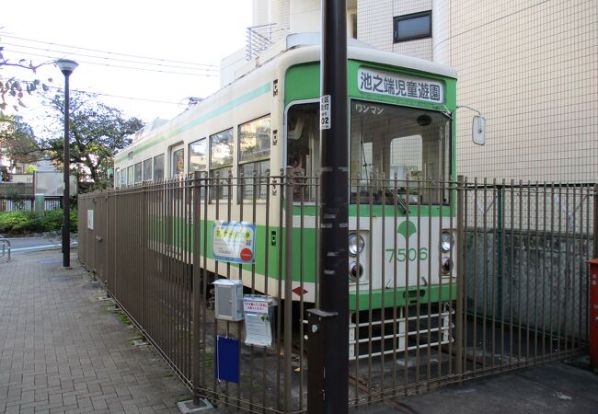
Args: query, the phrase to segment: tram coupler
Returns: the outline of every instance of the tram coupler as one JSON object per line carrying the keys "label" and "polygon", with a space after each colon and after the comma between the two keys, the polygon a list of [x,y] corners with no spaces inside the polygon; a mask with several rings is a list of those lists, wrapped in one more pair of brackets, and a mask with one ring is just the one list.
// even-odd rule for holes
{"label": "tram coupler", "polygon": [[[315,414],[325,413],[327,404],[326,399],[326,389],[331,384],[326,382],[326,351],[331,344],[327,344],[326,338],[328,337],[327,332],[330,325],[337,322],[338,312],[329,312],[318,309],[307,309],[308,319],[308,377],[308,413]],[[334,378],[329,378],[332,383]]]}

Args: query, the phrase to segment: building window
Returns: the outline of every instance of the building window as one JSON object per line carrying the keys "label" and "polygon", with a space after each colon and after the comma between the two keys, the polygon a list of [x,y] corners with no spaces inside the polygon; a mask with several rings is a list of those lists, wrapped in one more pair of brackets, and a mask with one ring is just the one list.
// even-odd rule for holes
{"label": "building window", "polygon": [[430,37],[432,36],[432,16],[431,11],[422,12],[394,17],[394,43]]}

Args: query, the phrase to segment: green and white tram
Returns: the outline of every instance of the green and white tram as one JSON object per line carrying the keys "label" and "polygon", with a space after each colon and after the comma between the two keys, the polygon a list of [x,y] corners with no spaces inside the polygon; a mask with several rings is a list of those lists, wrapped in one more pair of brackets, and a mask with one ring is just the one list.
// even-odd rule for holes
{"label": "green and white tram", "polygon": [[[357,330],[376,319],[400,319],[405,321],[399,330],[411,332],[410,321],[417,317],[418,327],[423,314],[436,320],[437,344],[448,342],[449,336],[447,328],[455,292],[455,198],[448,185],[455,180],[455,129],[452,117],[456,109],[456,73],[445,66],[422,60],[350,45],[347,50],[350,147],[349,267],[346,274],[350,281],[350,303],[353,327]],[[295,175],[318,178],[320,162],[319,122],[320,72],[320,46],[311,44],[289,48],[170,121],[146,133],[115,157],[115,188],[185,176],[200,170],[209,177],[249,177],[278,174],[290,167]],[[205,200],[208,221],[212,226],[224,217],[229,222],[255,216],[255,249],[251,265],[218,266],[211,247],[193,250],[205,253],[208,270],[222,276],[242,280],[245,286],[284,299],[285,292],[279,254],[274,251],[283,238],[285,209],[284,191],[253,191],[251,186],[224,186],[220,188],[212,186]],[[317,257],[317,186],[306,185],[294,198],[293,246],[297,246],[293,266],[292,300],[308,304],[316,301]],[[282,230],[279,234],[270,229],[277,226]],[[409,309],[423,306],[427,311]]]}

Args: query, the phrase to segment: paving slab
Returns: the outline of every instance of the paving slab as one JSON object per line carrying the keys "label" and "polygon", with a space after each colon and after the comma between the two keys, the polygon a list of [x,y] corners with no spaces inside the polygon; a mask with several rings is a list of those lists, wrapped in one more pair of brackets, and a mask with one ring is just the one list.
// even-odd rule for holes
{"label": "paving slab", "polygon": [[52,413],[115,412],[178,413],[176,402],[190,398],[190,394],[152,347],[133,347],[131,341],[136,335],[134,328],[127,327],[105,308],[110,305],[97,299],[106,294],[78,263],[75,249],[71,259],[72,269],[63,269],[60,250],[45,251],[15,254],[10,262],[0,264],[0,413],[48,412]]}
{"label": "paving slab", "polygon": [[[110,413],[178,413],[177,402],[191,398],[188,391],[151,346],[133,346],[133,340],[138,336],[134,329],[124,324],[109,310],[111,303],[101,300],[106,294],[78,264],[75,248],[71,259],[72,269],[63,269],[60,250],[20,253],[14,255],[11,262],[0,264],[0,413],[82,413],[87,412]],[[556,362],[450,386],[422,395],[396,398],[392,401],[351,409],[350,413],[382,414],[387,413],[429,413],[448,414],[471,413],[548,413],[552,414],[579,413],[598,413],[598,375],[570,364]],[[234,413],[236,409],[222,406],[205,412]]]}
{"label": "paving slab", "polygon": [[407,414],[425,413],[444,414],[469,414],[473,413],[494,414],[544,414],[598,414],[598,376],[586,367],[581,368],[575,363],[554,362],[545,365],[528,368],[447,386],[428,393],[395,399],[384,404],[380,403],[361,407],[350,412],[370,414],[402,413]]}

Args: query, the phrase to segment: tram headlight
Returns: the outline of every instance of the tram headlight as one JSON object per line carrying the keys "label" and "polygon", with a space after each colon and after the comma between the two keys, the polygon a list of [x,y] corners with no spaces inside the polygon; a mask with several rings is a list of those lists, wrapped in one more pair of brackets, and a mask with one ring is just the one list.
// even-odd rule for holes
{"label": "tram headlight", "polygon": [[365,246],[365,241],[362,236],[356,233],[350,233],[349,236],[348,251],[350,256],[356,256],[362,252]]}
{"label": "tram headlight", "polygon": [[451,232],[445,230],[441,232],[440,241],[440,248],[443,253],[448,253],[451,249],[454,243],[454,240],[452,235]]}
{"label": "tram headlight", "polygon": [[448,257],[442,257],[441,262],[441,269],[442,273],[446,275],[451,273],[453,268],[453,261]]}
{"label": "tram headlight", "polygon": [[364,270],[362,265],[357,263],[352,263],[350,267],[350,280],[351,282],[355,282],[360,279],[363,274]]}

